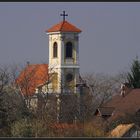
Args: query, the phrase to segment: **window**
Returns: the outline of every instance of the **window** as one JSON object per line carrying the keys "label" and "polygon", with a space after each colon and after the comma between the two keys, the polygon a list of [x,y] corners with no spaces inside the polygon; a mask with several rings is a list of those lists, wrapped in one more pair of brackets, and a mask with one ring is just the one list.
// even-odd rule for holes
{"label": "window", "polygon": [[73,79],[73,75],[70,73],[66,75],[66,80],[67,82],[71,82]]}
{"label": "window", "polygon": [[66,45],[66,58],[72,58],[72,43],[71,42],[67,42]]}
{"label": "window", "polygon": [[53,47],[53,56],[54,58],[57,57],[57,44],[58,43],[54,42]]}

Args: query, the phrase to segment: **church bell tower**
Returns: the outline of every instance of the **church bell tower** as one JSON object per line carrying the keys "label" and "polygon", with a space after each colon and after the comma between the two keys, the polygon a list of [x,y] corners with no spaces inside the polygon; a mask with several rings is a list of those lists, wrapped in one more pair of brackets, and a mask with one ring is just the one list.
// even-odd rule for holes
{"label": "church bell tower", "polygon": [[58,92],[56,93],[68,92],[72,92],[76,93],[76,85],[79,81],[79,37],[79,33],[82,31],[64,19],[66,18],[65,17],[69,15],[65,14],[65,11],[62,12],[64,13],[60,15],[63,16],[63,21],[53,26],[46,31],[49,37],[49,72],[50,76],[52,74],[51,82],[53,91]]}

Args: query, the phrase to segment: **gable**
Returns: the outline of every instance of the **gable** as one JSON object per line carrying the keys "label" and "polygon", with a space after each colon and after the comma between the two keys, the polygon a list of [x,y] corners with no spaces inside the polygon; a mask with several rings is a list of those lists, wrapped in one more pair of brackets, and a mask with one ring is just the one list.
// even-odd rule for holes
{"label": "gable", "polygon": [[113,107],[99,107],[95,112],[96,117],[97,116],[108,117],[112,115],[114,110],[116,109]]}

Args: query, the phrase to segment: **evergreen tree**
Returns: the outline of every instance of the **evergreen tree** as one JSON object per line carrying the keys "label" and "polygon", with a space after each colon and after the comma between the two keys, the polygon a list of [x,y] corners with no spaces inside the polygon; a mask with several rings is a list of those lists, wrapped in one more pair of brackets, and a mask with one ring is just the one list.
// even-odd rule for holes
{"label": "evergreen tree", "polygon": [[127,75],[127,78],[128,82],[132,88],[140,88],[140,60],[139,62],[138,57],[135,58],[137,59],[134,59],[131,66],[130,71]]}

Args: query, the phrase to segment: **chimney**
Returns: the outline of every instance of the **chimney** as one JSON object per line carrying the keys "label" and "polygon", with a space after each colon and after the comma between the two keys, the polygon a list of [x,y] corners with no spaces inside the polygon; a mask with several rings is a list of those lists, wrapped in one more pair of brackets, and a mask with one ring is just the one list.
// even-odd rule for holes
{"label": "chimney", "polygon": [[129,83],[122,83],[121,86],[121,96],[123,97],[129,92],[131,88],[130,89]]}

